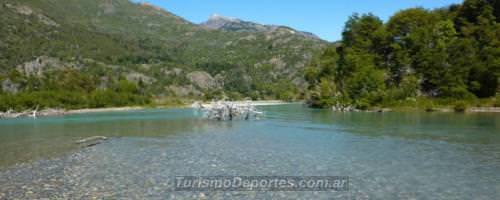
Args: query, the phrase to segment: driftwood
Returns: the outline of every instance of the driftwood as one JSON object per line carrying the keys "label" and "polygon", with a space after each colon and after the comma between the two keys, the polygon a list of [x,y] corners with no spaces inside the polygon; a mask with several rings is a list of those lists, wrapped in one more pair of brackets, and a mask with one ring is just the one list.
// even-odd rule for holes
{"label": "driftwood", "polygon": [[193,104],[193,108],[196,108],[202,111],[205,118],[222,121],[231,120],[245,120],[258,119],[263,113],[258,111],[250,102],[243,104],[238,104],[230,102],[222,101],[217,101],[205,106],[199,103]]}
{"label": "driftwood", "polygon": [[31,111],[27,110],[29,111],[24,111],[15,113],[11,112],[7,112],[3,114],[2,118],[15,118],[24,117],[28,117],[37,116],[35,115],[37,114],[33,115],[33,111]]}
{"label": "driftwood", "polygon": [[66,111],[65,110],[57,109],[47,109],[39,111],[38,105],[35,109],[31,110],[27,110],[19,112],[15,112],[11,109],[6,112],[0,112],[0,118],[12,118],[29,117],[33,118],[49,116],[58,116],[65,115]]}
{"label": "driftwood", "polygon": [[108,139],[107,137],[101,136],[92,136],[94,137],[83,138],[85,139],[78,140],[74,143],[76,143],[84,147],[88,147],[93,146],[99,144]]}

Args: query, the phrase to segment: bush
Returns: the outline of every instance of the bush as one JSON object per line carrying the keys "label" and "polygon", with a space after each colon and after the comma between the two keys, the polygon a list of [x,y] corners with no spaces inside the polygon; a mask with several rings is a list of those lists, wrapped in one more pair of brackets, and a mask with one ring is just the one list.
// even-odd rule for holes
{"label": "bush", "polygon": [[370,108],[370,104],[368,100],[366,99],[362,99],[358,100],[355,104],[355,107],[360,110],[368,110]]}
{"label": "bush", "polygon": [[238,92],[228,92],[228,98],[231,100],[239,100],[243,99],[243,96]]}
{"label": "bush", "polygon": [[465,112],[467,109],[467,105],[464,101],[460,101],[456,103],[454,107],[454,111],[457,112]]}
{"label": "bush", "polygon": [[500,107],[500,97],[496,97],[493,105],[495,107]]}
{"label": "bush", "polygon": [[418,96],[419,86],[418,79],[414,76],[406,76],[408,77],[404,77],[399,86],[391,88],[387,91],[386,101],[389,100],[405,100],[409,98],[415,98]]}
{"label": "bush", "polygon": [[7,111],[9,108],[10,103],[10,99],[8,95],[4,94],[0,94],[0,111]]}
{"label": "bush", "polygon": [[438,110],[436,109],[434,104],[431,100],[430,102],[426,102],[424,105],[424,110],[427,112],[434,112]]}

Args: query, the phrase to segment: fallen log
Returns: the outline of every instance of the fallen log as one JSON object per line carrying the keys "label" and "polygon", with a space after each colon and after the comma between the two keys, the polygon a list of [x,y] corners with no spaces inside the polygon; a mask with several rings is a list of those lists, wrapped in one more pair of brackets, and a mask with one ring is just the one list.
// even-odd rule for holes
{"label": "fallen log", "polygon": [[78,140],[74,143],[76,143],[82,146],[87,147],[93,146],[99,144],[108,139],[107,137],[101,136],[92,136],[94,137],[83,138],[85,139]]}
{"label": "fallen log", "polygon": [[39,111],[38,106],[33,110],[27,110],[20,112],[14,112],[13,110],[9,110],[6,112],[0,112],[0,118],[6,118],[10,119],[14,118],[27,117],[35,118],[39,117],[56,116],[61,116],[66,114],[68,113],[64,110],[60,109],[46,109]]}

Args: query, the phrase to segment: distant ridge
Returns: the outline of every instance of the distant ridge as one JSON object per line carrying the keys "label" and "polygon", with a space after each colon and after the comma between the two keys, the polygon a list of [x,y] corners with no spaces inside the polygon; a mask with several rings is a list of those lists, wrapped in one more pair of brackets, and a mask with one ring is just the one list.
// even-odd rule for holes
{"label": "distant ridge", "polygon": [[263,32],[261,33],[280,31],[286,31],[292,34],[299,35],[311,39],[321,39],[316,35],[309,32],[299,31],[292,28],[286,26],[272,25],[265,25],[249,21],[245,21],[237,18],[232,17],[228,17],[217,14],[212,14],[207,21],[200,24],[201,26],[209,29],[226,31],[239,32]]}

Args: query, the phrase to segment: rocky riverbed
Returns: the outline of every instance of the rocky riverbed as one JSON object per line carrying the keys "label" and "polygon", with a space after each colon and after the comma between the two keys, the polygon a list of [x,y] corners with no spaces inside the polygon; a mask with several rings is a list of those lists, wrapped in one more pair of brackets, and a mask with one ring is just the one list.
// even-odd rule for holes
{"label": "rocky riverbed", "polygon": [[[402,112],[374,113],[362,112],[342,113],[325,110],[308,109],[298,104],[259,107],[265,114],[261,120],[249,121],[242,120],[220,121],[200,119],[192,109],[171,109],[164,110],[150,109],[131,112],[88,114],[32,120],[0,120],[0,162],[0,199],[219,199],[494,199],[499,196],[500,140],[498,133],[499,116],[491,113],[464,114],[446,113],[420,113]],[[349,176],[349,192],[218,192],[214,191],[194,192],[172,192],[172,178],[177,176]],[[105,137],[109,139],[90,147],[78,148],[76,141],[84,142]]]}
{"label": "rocky riverbed", "polygon": [[[19,164],[5,169],[0,169],[0,199],[104,199],[108,198],[153,199],[253,199],[274,199],[279,198],[306,199],[331,196],[343,196],[347,193],[317,192],[219,192],[214,191],[196,192],[184,192],[174,191],[173,182],[175,176],[184,175],[231,174],[232,170],[221,165],[214,160],[193,160],[189,155],[182,155],[182,152],[169,153],[164,151],[163,145],[176,145],[176,142],[162,141],[154,141],[147,139],[129,140],[116,138],[104,143],[77,151],[58,158],[37,161],[30,163]],[[159,146],[152,148],[136,148],[132,151],[116,151],[131,145],[135,146],[139,143],[154,143]]]}

